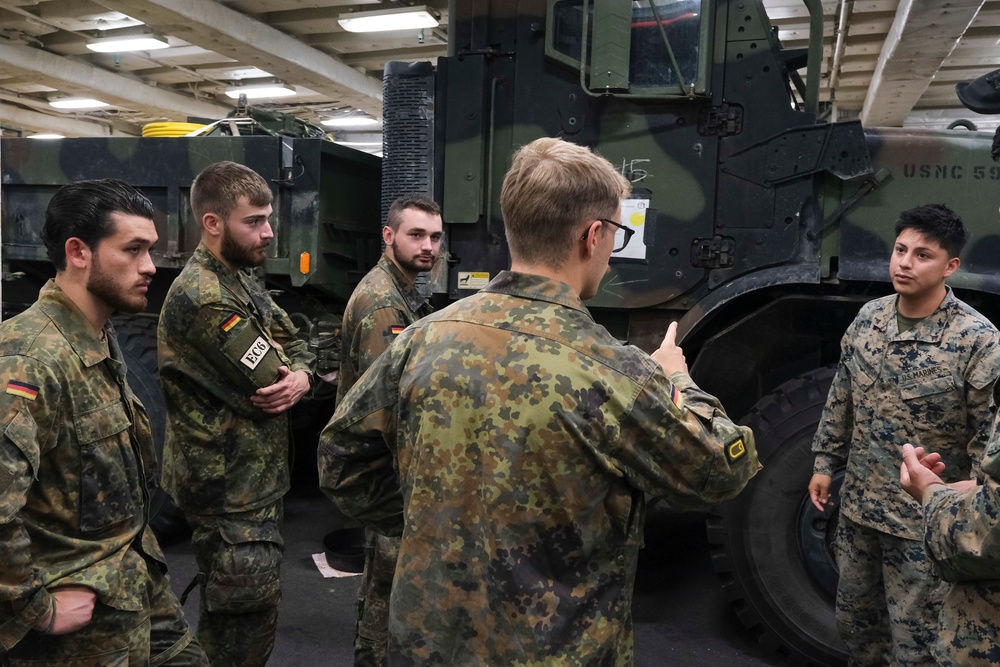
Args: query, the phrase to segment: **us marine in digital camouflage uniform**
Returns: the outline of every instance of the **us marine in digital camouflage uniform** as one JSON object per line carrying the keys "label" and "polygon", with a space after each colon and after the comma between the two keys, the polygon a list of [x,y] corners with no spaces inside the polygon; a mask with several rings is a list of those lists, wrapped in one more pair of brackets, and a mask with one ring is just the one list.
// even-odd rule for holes
{"label": "us marine in digital camouflage uniform", "polygon": [[[338,403],[359,377],[408,325],[432,312],[431,304],[417,291],[416,282],[419,272],[431,270],[440,251],[442,224],[439,206],[433,200],[417,195],[405,195],[396,199],[390,207],[383,233],[385,250],[378,263],[359,283],[353,292],[344,313],[342,355],[337,392]],[[389,599],[399,544],[398,538],[383,536],[367,528],[364,571],[358,597],[358,617],[355,641],[355,666],[385,665],[387,660]]]}
{"label": "us marine in digital camouflage uniform", "polygon": [[925,521],[925,546],[943,579],[950,582],[941,611],[937,637],[932,649],[938,665],[950,667],[987,667],[1000,664],[1000,430],[1000,424],[995,423],[992,436],[986,447],[981,467],[984,484],[977,486],[973,480],[947,484],[938,476],[943,470],[939,467],[928,470],[925,466],[940,460],[935,452],[923,457],[923,451],[903,446],[904,464],[901,471],[901,483],[918,502],[922,502]]}
{"label": "us marine in digital camouflage uniform", "polygon": [[115,311],[134,313],[145,309],[147,288],[156,270],[148,252],[157,239],[150,200],[120,180],[84,181],[61,188],[50,200],[41,237],[58,274],[42,288],[37,303],[0,326],[0,663],[6,665],[208,665],[204,654],[191,634],[178,601],[170,589],[164,557],[148,524],[148,501],[155,488],[156,463],[149,420],[127,382],[124,362],[109,317]]}
{"label": "us marine in digital camouflage uniform", "polygon": [[279,570],[282,550],[282,498],[289,487],[289,409],[310,389],[312,356],[285,312],[276,305],[268,293],[243,269],[263,265],[272,234],[269,222],[272,194],[266,182],[252,170],[232,162],[218,162],[204,169],[191,184],[191,207],[202,224],[202,241],[174,282],[163,305],[158,332],[160,374],[168,407],[166,444],[163,457],[163,484],[182,508],[193,530],[192,543],[198,564],[201,590],[198,636],[214,666],[253,667],[265,664],[273,648],[280,597]]}
{"label": "us marine in digital camouflage uniform", "polygon": [[975,478],[991,423],[991,395],[1000,370],[997,330],[987,319],[955,297],[944,281],[960,266],[959,254],[969,236],[959,216],[943,205],[925,205],[902,213],[896,224],[897,237],[890,260],[890,275],[897,294],[874,300],[864,306],[843,337],[841,358],[813,445],[816,458],[809,491],[815,505],[822,510],[827,502],[831,474],[846,461],[835,547],[840,574],[836,607],[838,629],[848,648],[851,665],[934,665],[930,647],[937,634],[938,615],[944,590],[923,546],[920,507],[897,484],[900,447],[907,442],[940,452],[948,466],[948,481]]}
{"label": "us marine in digital camouflage uniform", "polygon": [[752,432],[731,422],[716,399],[700,390],[687,374],[682,350],[674,344],[675,324],[653,355],[619,342],[594,320],[581,302],[596,293],[617,243],[621,199],[629,194],[630,184],[606,161],[580,146],[554,139],[538,139],[516,152],[500,198],[513,265],[481,291],[410,326],[348,393],[320,438],[320,485],[342,510],[385,534],[402,535],[390,607],[389,665],[632,664],[631,602],[647,494],[661,496],[675,508],[715,502],[735,496],[759,468]]}

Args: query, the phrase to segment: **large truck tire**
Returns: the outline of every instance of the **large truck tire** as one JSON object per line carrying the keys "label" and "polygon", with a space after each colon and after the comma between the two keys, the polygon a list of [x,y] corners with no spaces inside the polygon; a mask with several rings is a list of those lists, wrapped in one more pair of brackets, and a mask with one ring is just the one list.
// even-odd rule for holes
{"label": "large truck tire", "polygon": [[757,632],[763,647],[786,657],[789,665],[839,666],[846,664],[845,648],[837,632],[834,611],[837,572],[831,548],[837,517],[838,493],[843,472],[836,474],[831,489],[831,508],[820,514],[809,501],[807,488],[812,473],[813,457],[811,445],[834,373],[832,368],[821,368],[789,381],[759,401],[742,422],[752,428],[763,468],[736,499],[712,508],[708,521],[708,536],[712,551],[713,565],[742,624]]}
{"label": "large truck tire", "polygon": [[[145,407],[151,421],[158,471],[162,462],[162,453],[165,440],[166,418],[166,405],[158,374],[156,342],[157,315],[143,313],[129,316],[119,316],[112,319],[128,372],[127,376],[130,387]],[[150,515],[150,525],[159,540],[164,544],[187,536],[190,531],[183,513],[166,492],[159,488],[157,479],[156,492],[151,500]]]}

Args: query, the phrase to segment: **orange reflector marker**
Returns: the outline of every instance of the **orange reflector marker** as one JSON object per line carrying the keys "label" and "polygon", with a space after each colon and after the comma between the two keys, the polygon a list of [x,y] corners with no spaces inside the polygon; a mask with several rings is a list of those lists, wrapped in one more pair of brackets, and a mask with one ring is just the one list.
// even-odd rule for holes
{"label": "orange reflector marker", "polygon": [[300,254],[299,263],[299,270],[301,274],[308,274],[310,271],[311,258],[309,252],[304,252]]}

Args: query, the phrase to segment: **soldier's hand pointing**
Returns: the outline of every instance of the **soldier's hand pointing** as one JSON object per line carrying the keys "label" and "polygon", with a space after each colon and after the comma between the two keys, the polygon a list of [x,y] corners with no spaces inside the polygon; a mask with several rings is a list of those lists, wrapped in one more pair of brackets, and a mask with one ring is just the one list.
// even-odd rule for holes
{"label": "soldier's hand pointing", "polygon": [[687,373],[688,369],[682,348],[676,345],[675,341],[676,337],[677,323],[673,322],[669,326],[665,336],[659,348],[651,354],[652,358],[659,363],[665,374],[669,375],[675,372],[682,372]]}

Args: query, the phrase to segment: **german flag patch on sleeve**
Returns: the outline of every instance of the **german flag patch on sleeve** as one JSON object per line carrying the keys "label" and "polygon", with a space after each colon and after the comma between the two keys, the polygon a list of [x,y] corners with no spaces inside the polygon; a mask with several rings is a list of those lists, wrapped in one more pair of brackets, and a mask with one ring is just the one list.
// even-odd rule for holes
{"label": "german flag patch on sleeve", "polygon": [[737,436],[735,440],[726,444],[725,449],[727,459],[730,463],[734,463],[746,455],[746,448],[742,436]]}
{"label": "german flag patch on sleeve", "polygon": [[389,333],[394,336],[398,336],[400,334],[404,331],[406,327],[401,325],[392,325],[389,329]]}
{"label": "german flag patch on sleeve", "polygon": [[223,331],[227,333],[241,321],[241,318],[237,314],[233,314],[233,315],[223,322],[220,327]]}
{"label": "german flag patch on sleeve", "polygon": [[677,386],[671,386],[671,400],[679,410],[683,410],[683,396],[680,390]]}
{"label": "german flag patch on sleeve", "polygon": [[40,387],[21,381],[9,380],[6,386],[6,393],[33,401],[38,397]]}

